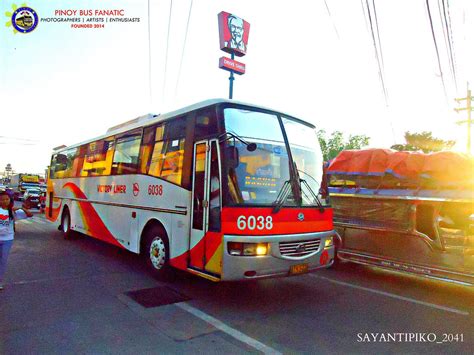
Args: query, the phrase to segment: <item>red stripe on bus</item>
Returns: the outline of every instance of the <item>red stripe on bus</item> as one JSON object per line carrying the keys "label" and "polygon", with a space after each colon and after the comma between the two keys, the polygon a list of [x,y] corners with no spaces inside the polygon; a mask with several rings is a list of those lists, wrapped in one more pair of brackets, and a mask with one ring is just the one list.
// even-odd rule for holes
{"label": "red stripe on bus", "polygon": [[188,257],[188,251],[187,251],[182,254],[178,256],[171,259],[170,260],[170,265],[174,267],[182,270],[186,270],[187,269]]}
{"label": "red stripe on bus", "polygon": [[214,232],[208,231],[206,234],[206,260],[209,261],[214,255],[221,244],[223,239],[223,234],[219,232]]}
{"label": "red stripe on bus", "polygon": [[206,255],[205,259],[207,263],[214,255],[221,244],[222,240],[222,233],[218,232],[214,232],[208,231],[205,235],[190,251],[191,261],[191,265],[199,268],[204,270],[203,258],[204,250]]}
{"label": "red stripe on bus", "polygon": [[[119,243],[106,226],[90,202],[84,201],[78,201],[83,218],[87,225],[89,231],[93,237],[125,249],[125,247]],[[72,191],[76,198],[87,200],[86,195],[82,192],[78,186],[68,181],[62,188],[68,188]]]}

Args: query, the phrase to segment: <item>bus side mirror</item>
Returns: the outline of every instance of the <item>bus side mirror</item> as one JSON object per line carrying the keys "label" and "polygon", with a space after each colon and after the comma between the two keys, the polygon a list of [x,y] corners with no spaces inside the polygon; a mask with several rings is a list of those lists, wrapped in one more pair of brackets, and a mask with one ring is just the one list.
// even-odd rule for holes
{"label": "bus side mirror", "polygon": [[252,152],[256,150],[257,148],[257,144],[255,143],[249,143],[247,146],[247,150],[250,152]]}
{"label": "bus side mirror", "polygon": [[239,152],[237,147],[233,146],[230,146],[226,147],[226,159],[228,163],[228,166],[235,169],[236,168],[238,167],[239,163]]}

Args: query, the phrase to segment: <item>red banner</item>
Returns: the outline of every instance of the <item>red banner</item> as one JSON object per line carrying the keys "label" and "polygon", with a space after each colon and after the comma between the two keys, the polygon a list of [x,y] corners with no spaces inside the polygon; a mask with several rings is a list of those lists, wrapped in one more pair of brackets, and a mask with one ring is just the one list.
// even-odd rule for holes
{"label": "red banner", "polygon": [[237,74],[241,75],[245,73],[245,64],[231,59],[226,57],[221,57],[219,60],[219,68],[230,71],[232,71]]}

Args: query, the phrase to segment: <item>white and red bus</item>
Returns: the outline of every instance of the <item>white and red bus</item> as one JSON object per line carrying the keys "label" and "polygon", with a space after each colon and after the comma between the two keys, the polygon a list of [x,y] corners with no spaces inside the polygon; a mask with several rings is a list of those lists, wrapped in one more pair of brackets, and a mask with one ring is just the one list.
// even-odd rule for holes
{"label": "white and red bus", "polygon": [[227,100],[217,99],[202,102],[167,114],[144,116],[111,129],[103,136],[55,151],[52,156],[47,194],[46,215],[49,220],[58,222],[66,238],[76,231],[143,255],[153,273],[162,274],[170,267],[188,271],[214,281],[252,279],[299,274],[331,266],[335,258],[332,209],[320,194],[323,160],[314,126],[292,116],[261,107]]}

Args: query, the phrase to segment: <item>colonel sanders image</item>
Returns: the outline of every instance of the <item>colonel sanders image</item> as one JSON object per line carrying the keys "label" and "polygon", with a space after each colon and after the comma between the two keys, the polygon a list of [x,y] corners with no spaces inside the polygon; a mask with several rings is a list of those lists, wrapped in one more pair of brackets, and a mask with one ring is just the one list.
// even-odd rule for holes
{"label": "colonel sanders image", "polygon": [[234,15],[229,15],[227,20],[227,24],[231,37],[230,41],[226,41],[225,44],[226,47],[234,49],[237,49],[241,51],[246,52],[246,48],[245,44],[243,40],[244,32],[244,23],[242,19]]}

